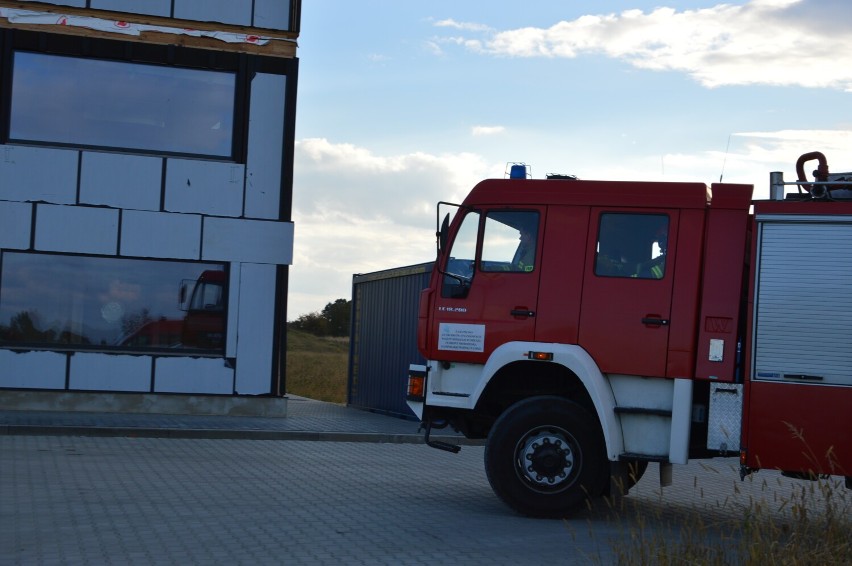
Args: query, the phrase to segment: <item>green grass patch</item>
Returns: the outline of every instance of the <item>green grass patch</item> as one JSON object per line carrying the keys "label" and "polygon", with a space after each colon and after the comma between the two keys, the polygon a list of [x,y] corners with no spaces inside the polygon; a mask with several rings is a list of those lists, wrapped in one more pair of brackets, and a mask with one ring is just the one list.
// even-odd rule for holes
{"label": "green grass patch", "polygon": [[349,338],[320,337],[294,329],[288,329],[287,336],[288,345],[287,349],[286,384],[287,393],[332,403],[345,404],[347,399],[346,393],[349,351]]}

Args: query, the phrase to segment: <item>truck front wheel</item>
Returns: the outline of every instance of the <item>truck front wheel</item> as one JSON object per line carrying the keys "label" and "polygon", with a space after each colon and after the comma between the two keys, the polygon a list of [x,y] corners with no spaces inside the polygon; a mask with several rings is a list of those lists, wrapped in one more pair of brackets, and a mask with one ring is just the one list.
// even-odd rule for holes
{"label": "truck front wheel", "polygon": [[545,517],[563,516],[579,506],[587,499],[599,496],[606,488],[608,477],[608,465],[602,433],[596,419],[578,404],[560,397],[542,396],[520,401],[503,413],[494,424],[488,437],[485,450],[485,466],[488,479],[495,493],[512,508],[525,515]]}

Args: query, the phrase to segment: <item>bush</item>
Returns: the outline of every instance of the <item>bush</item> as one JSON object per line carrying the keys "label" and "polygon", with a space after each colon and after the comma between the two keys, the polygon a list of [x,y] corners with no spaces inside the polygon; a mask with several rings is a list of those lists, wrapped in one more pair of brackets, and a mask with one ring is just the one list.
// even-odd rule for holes
{"label": "bush", "polygon": [[289,327],[304,331],[317,336],[331,336],[340,337],[349,336],[351,315],[351,301],[342,298],[329,303],[320,311],[299,316],[295,321],[289,323]]}

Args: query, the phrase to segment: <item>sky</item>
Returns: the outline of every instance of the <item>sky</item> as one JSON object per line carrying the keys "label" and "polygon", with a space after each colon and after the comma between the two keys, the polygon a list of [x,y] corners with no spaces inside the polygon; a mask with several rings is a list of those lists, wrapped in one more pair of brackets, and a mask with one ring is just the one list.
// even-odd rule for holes
{"label": "sky", "polygon": [[288,321],[319,310],[339,298],[351,299],[352,275],[433,261],[437,201],[459,202],[480,179],[504,177],[509,163],[528,163],[534,179],[553,172],[603,180],[732,182],[754,184],[756,198],[767,198],[770,171],[782,171],[786,181],[795,179],[795,159],[811,150],[825,153],[831,173],[852,171],[852,3],[847,0],[654,0],[533,0],[523,3],[500,0],[303,0],[298,53],[299,73],[293,194],[294,258],[290,271]]}

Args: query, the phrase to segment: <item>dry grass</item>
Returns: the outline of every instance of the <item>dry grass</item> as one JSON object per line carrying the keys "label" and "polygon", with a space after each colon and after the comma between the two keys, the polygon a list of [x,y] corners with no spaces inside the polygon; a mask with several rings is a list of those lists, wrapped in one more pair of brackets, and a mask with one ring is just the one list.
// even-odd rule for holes
{"label": "dry grass", "polygon": [[[765,480],[760,483],[752,483],[750,493],[736,489],[733,498],[725,500],[721,506],[694,508],[679,515],[674,521],[660,513],[648,512],[639,505],[626,514],[623,506],[613,515],[622,535],[612,549],[620,565],[678,565],[683,564],[717,566],[739,565],[756,566],[770,565],[789,566],[846,566],[852,563],[852,491],[845,488],[843,479],[835,476],[808,481],[782,481],[779,474],[775,487]],[[789,486],[789,495],[781,495],[783,486]],[[757,482],[753,475],[746,482]]]}
{"label": "dry grass", "polygon": [[287,393],[334,403],[345,404],[347,399],[346,395],[349,351],[349,341],[345,338],[329,338],[317,337],[298,330],[288,329],[288,342],[286,372],[286,383]]}

